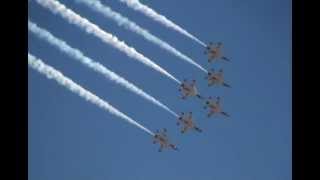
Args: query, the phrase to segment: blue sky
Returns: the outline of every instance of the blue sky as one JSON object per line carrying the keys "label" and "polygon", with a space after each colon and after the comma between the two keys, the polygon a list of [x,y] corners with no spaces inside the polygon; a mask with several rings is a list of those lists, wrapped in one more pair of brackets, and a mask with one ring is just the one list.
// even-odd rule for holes
{"label": "blue sky", "polygon": [[205,96],[221,96],[223,108],[232,116],[228,119],[222,117],[206,118],[206,111],[202,109],[203,103],[197,99],[181,100],[177,84],[153,70],[132,59],[96,38],[48,11],[33,1],[29,2],[29,19],[48,30],[57,37],[63,39],[70,45],[137,85],[178,113],[182,111],[193,111],[196,123],[205,131],[201,134],[194,132],[181,134],[172,115],[87,68],[29,32],[28,46],[29,52],[60,71],[85,88],[89,90],[153,131],[159,128],[166,127],[171,140],[180,148],[180,152],[170,151],[158,152],[158,145],[152,145],[152,137],[139,129],[104,111],[30,68],[28,74],[29,142],[29,178],[35,180],[86,180],[142,180],[146,179],[221,180],[287,180],[292,179],[291,172],[292,139],[291,134],[292,121],[291,96],[291,0],[224,0],[180,1],[176,0],[158,1],[142,1],[184,28],[204,42],[219,41],[224,42],[224,52],[233,62],[218,62],[209,66],[202,46],[186,37],[155,22],[141,14],[132,10],[115,0],[101,1],[126,16],[187,55],[206,68],[224,68],[225,78],[232,88],[207,87],[203,72],[154,45],[146,41],[140,36],[118,26],[112,21],[93,11],[84,5],[78,4],[73,1],[59,0],[65,5],[111,33],[151,59],[179,79],[196,79],[200,92]]}

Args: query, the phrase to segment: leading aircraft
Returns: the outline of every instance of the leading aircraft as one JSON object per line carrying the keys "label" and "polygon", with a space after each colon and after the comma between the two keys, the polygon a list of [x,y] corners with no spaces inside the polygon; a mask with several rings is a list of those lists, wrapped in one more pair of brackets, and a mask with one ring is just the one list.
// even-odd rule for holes
{"label": "leading aircraft", "polygon": [[172,149],[177,151],[178,149],[175,145],[170,143],[168,138],[166,134],[167,131],[166,128],[163,128],[161,131],[157,130],[155,135],[154,136],[153,144],[158,143],[160,144],[160,147],[158,151],[161,152],[162,152],[163,148],[172,148]]}
{"label": "leading aircraft", "polygon": [[193,120],[192,116],[192,112],[190,112],[187,114],[182,112],[180,117],[178,119],[177,125],[181,125],[180,124],[183,126],[181,130],[181,133],[185,133],[187,130],[192,129],[193,129],[199,132],[202,132],[202,130],[196,126]]}
{"label": "leading aircraft", "polygon": [[224,56],[221,49],[222,47],[222,43],[220,42],[216,43],[216,45],[214,45],[211,41],[208,46],[206,48],[204,54],[207,54],[208,56],[208,62],[211,63],[214,61],[218,61],[216,60],[220,59],[227,61],[231,61],[226,57]]}

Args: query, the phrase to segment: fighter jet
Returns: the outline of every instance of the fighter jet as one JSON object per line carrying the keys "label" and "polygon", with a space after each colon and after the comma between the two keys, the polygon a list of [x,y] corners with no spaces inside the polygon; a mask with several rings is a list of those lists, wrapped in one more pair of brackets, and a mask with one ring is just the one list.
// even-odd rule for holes
{"label": "fighter jet", "polygon": [[202,132],[202,130],[195,125],[193,121],[192,114],[192,112],[190,112],[187,114],[186,114],[182,112],[180,117],[178,119],[177,125],[181,125],[180,124],[183,126],[181,130],[181,133],[185,133],[187,130],[192,129],[193,129],[199,132]]}
{"label": "fighter jet", "polygon": [[201,99],[203,99],[202,96],[200,96],[196,87],[196,81],[194,80],[193,79],[191,83],[188,83],[186,79],[185,78],[183,82],[180,86],[179,91],[182,92],[182,97],[180,98],[185,99],[188,97],[193,97],[195,96]]}
{"label": "fighter jet", "polygon": [[205,104],[204,109],[209,108],[209,112],[207,116],[210,117],[214,114],[221,114],[227,117],[230,117],[227,113],[222,110],[220,103],[220,97],[218,97],[217,96],[216,101],[211,98],[213,97],[209,97]]}
{"label": "fighter jet", "polygon": [[177,151],[179,149],[173,144],[169,143],[169,140],[166,134],[167,131],[164,127],[161,131],[157,130],[155,135],[154,136],[153,144],[158,143],[160,144],[160,147],[158,151],[161,152],[162,152],[163,148],[172,148],[172,149]]}
{"label": "fighter jet", "polygon": [[221,48],[222,48],[222,43],[220,42],[216,43],[216,47],[211,41],[208,46],[207,45],[205,52],[203,53],[208,55],[208,62],[211,63],[216,60],[221,59],[226,61],[230,61],[229,59],[224,56],[223,55]]}
{"label": "fighter jet", "polygon": [[223,70],[221,69],[217,72],[215,73],[214,69],[211,69],[208,73],[208,75],[204,78],[208,80],[208,86],[217,85],[221,85],[227,87],[229,87],[230,89],[231,86],[225,83],[224,80],[223,74]]}

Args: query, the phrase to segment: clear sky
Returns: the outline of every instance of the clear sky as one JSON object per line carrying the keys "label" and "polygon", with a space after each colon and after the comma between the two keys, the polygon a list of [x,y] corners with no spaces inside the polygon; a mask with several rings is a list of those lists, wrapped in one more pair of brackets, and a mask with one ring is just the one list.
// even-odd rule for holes
{"label": "clear sky", "polygon": [[227,119],[220,116],[210,118],[206,117],[207,111],[203,109],[203,103],[198,99],[181,100],[178,88],[178,84],[127,56],[77,27],[68,23],[59,16],[56,16],[33,1],[29,1],[29,19],[51,32],[55,36],[65,40],[71,46],[79,49],[87,56],[101,63],[146,91],[178,113],[182,111],[193,111],[196,122],[204,132],[200,134],[193,130],[181,135],[174,116],[89,69],[29,32],[28,37],[29,52],[60,71],[79,84],[94,93],[151,130],[166,127],[171,140],[180,148],[180,152],[165,150],[159,154],[157,145],[152,144],[152,137],[148,134],[88,102],[30,68],[28,73],[29,137],[29,179],[36,180],[144,180],[150,179],[157,180],[169,179],[176,180],[287,180],[292,179],[291,171],[292,140],[291,77],[291,0],[217,0],[183,1],[179,0],[141,1],[175,22],[204,42],[223,42],[225,55],[233,62],[218,62],[209,66],[202,46],[184,36],[161,25],[115,0],[101,1],[137,23],[190,57],[206,68],[224,68],[226,82],[233,87],[229,89],[220,87],[207,87],[203,72],[143,39],[83,5],[70,0],[59,0],[65,5],[111,33],[151,59],[179,79],[196,79],[201,94],[205,96],[220,96],[224,110],[232,116]]}

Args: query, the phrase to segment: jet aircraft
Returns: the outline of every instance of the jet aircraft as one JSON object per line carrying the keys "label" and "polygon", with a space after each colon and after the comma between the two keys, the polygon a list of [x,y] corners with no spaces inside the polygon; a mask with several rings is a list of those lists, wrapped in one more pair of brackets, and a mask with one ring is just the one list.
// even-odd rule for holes
{"label": "jet aircraft", "polygon": [[208,46],[207,45],[205,52],[203,53],[208,55],[208,62],[211,63],[220,59],[227,61],[231,61],[228,58],[223,55],[222,51],[221,47],[222,49],[222,43],[220,42],[216,43],[216,45],[214,45],[211,41]]}
{"label": "jet aircraft", "polygon": [[199,98],[202,99],[203,99],[202,95],[201,97],[196,86],[196,81],[194,80],[193,79],[191,83],[188,83],[186,79],[184,79],[183,83],[180,85],[179,90],[181,93],[182,91],[182,97],[180,98],[185,99],[188,97],[194,97],[194,96]]}
{"label": "jet aircraft", "polygon": [[204,78],[208,80],[208,86],[217,85],[221,85],[227,87],[231,87],[230,85],[224,82],[223,70],[221,69],[217,72],[214,71],[214,69],[211,69],[208,73],[208,75]]}
{"label": "jet aircraft", "polygon": [[161,131],[157,130],[155,135],[154,136],[153,144],[159,143],[160,145],[160,147],[158,151],[161,152],[165,148],[172,148],[172,149],[177,151],[178,149],[175,145],[170,143],[168,138],[166,134],[167,131],[166,128],[163,128]]}
{"label": "jet aircraft", "polygon": [[209,97],[205,104],[204,109],[209,108],[209,114],[208,112],[207,116],[210,117],[214,114],[221,114],[227,117],[230,117],[229,114],[228,114],[222,110],[220,102],[220,97],[217,97],[216,100],[213,100],[212,97]]}
{"label": "jet aircraft", "polygon": [[181,125],[183,126],[181,130],[181,133],[185,133],[187,130],[192,129],[193,129],[199,132],[202,132],[202,130],[196,126],[193,120],[192,116],[192,112],[190,112],[187,114],[182,112],[180,117],[178,119],[177,125]]}

